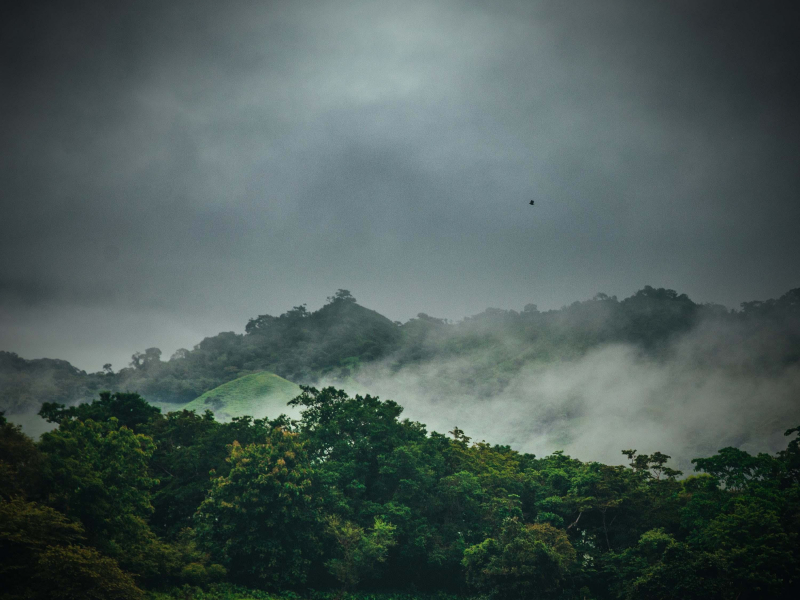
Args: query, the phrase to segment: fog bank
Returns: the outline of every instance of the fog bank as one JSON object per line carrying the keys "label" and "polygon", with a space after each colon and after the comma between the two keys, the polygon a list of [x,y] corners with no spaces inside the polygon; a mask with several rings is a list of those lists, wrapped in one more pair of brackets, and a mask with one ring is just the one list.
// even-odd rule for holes
{"label": "fog bank", "polygon": [[649,355],[631,344],[603,345],[574,360],[524,366],[502,391],[486,397],[462,378],[482,357],[476,356],[424,363],[392,373],[386,364],[365,368],[347,388],[352,392],[367,393],[393,399],[405,408],[404,416],[426,424],[429,430],[447,432],[457,425],[475,440],[509,445],[516,450],[544,455],[560,450],[580,459],[623,464],[622,449],[635,448],[641,453],[661,451],[673,457],[673,465],[691,473],[690,459],[709,455],[726,446],[735,446],[751,452],[774,452],[785,447],[784,431],[800,423],[800,368],[796,365],[764,369],[756,336],[743,337],[742,331],[702,326],[678,339],[660,356]]}

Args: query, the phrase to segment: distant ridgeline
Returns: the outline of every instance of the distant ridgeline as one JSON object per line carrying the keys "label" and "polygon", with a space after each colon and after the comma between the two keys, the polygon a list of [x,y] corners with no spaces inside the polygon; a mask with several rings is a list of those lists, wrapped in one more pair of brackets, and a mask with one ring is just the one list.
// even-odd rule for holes
{"label": "distant ridgeline", "polygon": [[[605,343],[630,343],[655,356],[670,351],[669,342],[697,327],[730,329],[737,343],[756,345],[763,352],[758,365],[748,364],[748,368],[776,368],[800,361],[800,288],[793,289],[776,300],[745,302],[737,312],[714,304],[699,304],[672,290],[647,287],[622,300],[599,293],[592,299],[542,313],[531,303],[521,311],[492,309],[454,324],[422,313],[402,325],[358,304],[347,290],[339,290],[321,309],[310,313],[302,304],[278,316],[262,315],[248,321],[243,335],[228,331],[203,340],[191,350],[181,349],[165,362],[158,347],[135,353],[129,366],[114,373],[110,364],[98,373],[86,373],[59,359],[25,360],[10,352],[0,352],[0,408],[10,414],[35,410],[44,402],[71,404],[92,399],[101,390],[137,392],[156,402],[186,404],[224,383],[264,370],[296,383],[315,384],[322,380],[343,382],[357,375],[363,365],[381,360],[389,371],[437,359],[468,358],[472,362],[471,375],[486,394],[502,389],[506,382],[525,365],[576,358]],[[714,361],[713,351],[701,360]]]}

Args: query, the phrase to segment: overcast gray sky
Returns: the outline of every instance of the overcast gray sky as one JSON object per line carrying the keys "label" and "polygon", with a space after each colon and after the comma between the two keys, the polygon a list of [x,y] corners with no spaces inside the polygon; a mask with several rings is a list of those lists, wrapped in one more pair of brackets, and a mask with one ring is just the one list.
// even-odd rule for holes
{"label": "overcast gray sky", "polygon": [[673,288],[695,299],[737,306],[740,301],[775,297],[800,284],[800,110],[799,10],[790,2],[679,1],[410,1],[138,2],[24,2],[2,15],[0,121],[0,347],[28,358],[59,357],[92,371],[109,361],[122,368],[134,351],[158,345],[166,354],[223,330],[242,331],[248,317],[282,312],[302,302],[315,310],[338,288],[349,288],[361,303],[399,321],[423,312],[455,320],[493,306],[519,309],[530,301],[549,309],[602,292],[626,297],[646,284]]}

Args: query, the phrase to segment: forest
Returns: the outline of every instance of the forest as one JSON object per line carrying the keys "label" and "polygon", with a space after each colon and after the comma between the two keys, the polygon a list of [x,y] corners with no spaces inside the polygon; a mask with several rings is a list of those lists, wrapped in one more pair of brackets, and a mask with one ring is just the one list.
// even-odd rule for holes
{"label": "forest", "polygon": [[[441,599],[780,599],[800,596],[800,451],[797,398],[800,357],[800,288],[773,300],[745,302],[738,311],[696,302],[672,290],[647,286],[624,300],[603,295],[544,313],[531,304],[520,311],[493,309],[455,323],[424,314],[400,324],[359,305],[347,290],[339,290],[317,312],[298,306],[279,316],[262,315],[249,320],[243,334],[221,333],[163,361],[157,347],[133,354],[130,366],[87,373],[57,359],[27,360],[6,351],[0,357],[0,578],[5,598],[186,599]],[[235,397],[246,385],[278,385],[286,414],[222,418],[211,410],[186,410],[186,403],[219,386]],[[619,421],[603,420],[632,398],[610,405],[604,395],[621,393],[629,380],[653,378],[654,372],[667,381],[687,378],[678,388],[631,388],[654,397],[620,415],[647,414],[646,447],[617,445]],[[584,378],[581,371],[557,370],[587,363],[587,403],[549,406],[538,380]],[[536,453],[473,429],[494,422],[502,429],[520,428],[523,440],[544,439]],[[34,440],[13,420],[33,410],[51,429]],[[553,422],[568,432],[580,458],[544,434]],[[438,426],[403,417],[404,408],[430,406]],[[636,357],[614,367],[608,357],[621,350]],[[599,441],[614,448],[613,456],[592,454]],[[390,392],[352,393],[353,386]],[[701,387],[716,381],[715,396]],[[628,420],[630,431],[643,424]]]}
{"label": "forest", "polygon": [[0,568],[0,600],[800,600],[800,2],[588,0],[403,1],[29,0],[4,3],[0,25]]}
{"label": "forest", "polygon": [[[722,333],[710,340],[716,347],[703,349],[702,361],[717,366],[762,372],[800,363],[800,288],[790,290],[777,299],[746,302],[736,311],[714,304],[694,303],[688,296],[669,289],[646,286],[624,300],[601,293],[589,300],[578,301],[556,310],[541,311],[532,303],[520,311],[492,308],[454,323],[422,313],[402,324],[358,304],[349,290],[337,290],[319,310],[311,312],[302,304],[278,316],[262,315],[248,320],[243,333],[225,332],[206,338],[190,349],[179,349],[167,360],[162,360],[162,350],[153,347],[133,353],[130,364],[115,371],[111,363],[90,374],[61,359],[26,360],[9,351],[0,351],[0,408],[10,415],[38,411],[43,402],[59,402],[68,405],[92,400],[102,390],[138,392],[152,402],[185,404],[226,382],[251,373],[269,371],[301,385],[340,384],[369,377],[377,365],[389,375],[412,367],[460,359],[469,364],[469,376],[456,372],[436,375],[461,394],[464,386],[484,398],[500,392],[526,367],[575,359],[607,344],[627,344],[656,359],[668,357],[671,341],[700,328]],[[731,346],[752,348],[748,356],[730,354]]]}
{"label": "forest", "polygon": [[222,424],[209,412],[176,411],[164,414],[137,394],[103,392],[92,402],[70,407],[45,402],[39,414],[58,427],[35,441],[3,418],[0,427],[0,574],[6,598],[196,599],[384,597],[594,599],[795,599],[800,591],[800,427],[787,429],[785,449],[775,454],[753,454],[731,447],[693,461],[693,472],[684,474],[670,467],[669,455],[620,448],[625,466],[580,461],[561,452],[539,457],[471,438],[457,426],[446,435],[404,418],[400,404],[368,395],[352,397],[338,389],[305,387],[290,403],[302,409],[300,420],[237,418]]}

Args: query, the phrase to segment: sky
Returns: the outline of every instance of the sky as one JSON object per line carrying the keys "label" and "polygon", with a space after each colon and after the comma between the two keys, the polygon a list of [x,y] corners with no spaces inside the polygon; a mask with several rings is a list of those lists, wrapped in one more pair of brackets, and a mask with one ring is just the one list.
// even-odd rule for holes
{"label": "sky", "polygon": [[168,354],[223,330],[243,331],[247,318],[283,312],[302,303],[315,310],[338,288],[349,289],[361,304],[402,322],[421,312],[455,320],[492,307],[520,309],[529,302],[552,309],[601,292],[626,297],[647,284],[685,292],[695,301],[738,306],[741,301],[777,297],[800,284],[800,9],[796,3],[716,1],[366,1],[233,2],[140,0],[133,2],[16,2],[0,15],[0,346],[28,358],[63,358],[88,371],[126,366],[132,353],[155,345]]}

